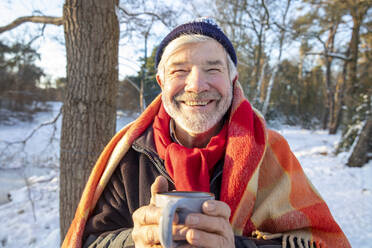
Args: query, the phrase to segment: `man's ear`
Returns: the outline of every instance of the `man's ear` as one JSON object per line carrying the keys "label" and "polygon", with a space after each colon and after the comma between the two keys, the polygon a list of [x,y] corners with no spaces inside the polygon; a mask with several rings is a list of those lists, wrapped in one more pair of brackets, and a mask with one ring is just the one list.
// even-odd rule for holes
{"label": "man's ear", "polygon": [[233,86],[238,79],[238,72],[232,81]]}
{"label": "man's ear", "polygon": [[156,74],[156,80],[161,89],[163,89],[163,84],[160,78],[159,74]]}

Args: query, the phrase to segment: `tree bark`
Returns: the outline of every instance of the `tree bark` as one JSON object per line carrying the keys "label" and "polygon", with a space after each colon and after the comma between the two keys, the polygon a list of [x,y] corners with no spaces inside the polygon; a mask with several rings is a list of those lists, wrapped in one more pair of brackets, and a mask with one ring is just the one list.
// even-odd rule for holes
{"label": "tree bark", "polygon": [[330,113],[329,127],[328,125],[329,130],[329,134],[336,134],[337,131],[340,124],[342,111],[343,102],[342,98],[343,92],[343,83],[342,81],[338,81],[336,87],[336,92],[334,95],[333,110],[331,114]]}
{"label": "tree bark", "polygon": [[335,96],[335,92],[334,85],[332,81],[332,69],[333,57],[328,55],[334,52],[334,46],[335,36],[337,32],[338,26],[338,22],[336,22],[334,26],[333,24],[328,31],[329,32],[327,41],[324,44],[325,64],[326,68],[325,79],[325,86],[326,90],[325,101],[327,105],[328,112],[327,123],[328,121],[327,126],[323,126],[324,129],[329,128],[333,125],[335,115],[335,104],[334,100]]}
{"label": "tree bark", "polygon": [[[342,109],[344,105],[344,98],[345,84],[347,77],[347,72],[348,64],[349,60],[344,60],[344,62],[342,74],[342,78],[337,82],[336,86],[336,90],[334,98],[334,108],[335,108],[334,112],[334,116],[329,126],[329,134],[336,134],[337,131],[340,125],[341,119],[341,118],[343,111]],[[349,54],[349,50],[347,50],[346,55],[348,58]]]}
{"label": "tree bark", "polygon": [[118,80],[118,55],[119,25],[115,10],[118,4],[118,0],[108,0],[104,1],[94,0],[65,0],[63,13],[65,22],[64,28],[65,34],[67,62],[67,84],[63,109],[63,114],[60,149],[60,216],[61,238],[63,239],[72,220],[85,183],[96,160],[104,147],[115,132],[116,118],[116,92]]}
{"label": "tree bark", "polygon": [[327,105],[324,109],[324,112],[322,118],[322,129],[325,130],[328,128],[329,117],[329,113],[330,111],[328,106]]}
{"label": "tree bark", "polygon": [[360,32],[360,28],[365,14],[368,8],[363,9],[351,8],[351,12],[353,23],[352,34],[349,46],[351,60],[348,64],[348,72],[346,86],[346,90],[345,103],[347,107],[347,120],[351,121],[355,112],[355,109],[358,104],[358,91],[359,85],[357,71],[358,60]]}
{"label": "tree bark", "polygon": [[370,144],[372,143],[371,141],[372,137],[372,119],[370,118],[366,123],[363,128],[360,135],[356,138],[358,139],[356,144],[353,149],[351,155],[348,160],[347,164],[351,167],[360,167],[364,165],[364,164],[368,162],[368,152],[369,152],[371,148]]}

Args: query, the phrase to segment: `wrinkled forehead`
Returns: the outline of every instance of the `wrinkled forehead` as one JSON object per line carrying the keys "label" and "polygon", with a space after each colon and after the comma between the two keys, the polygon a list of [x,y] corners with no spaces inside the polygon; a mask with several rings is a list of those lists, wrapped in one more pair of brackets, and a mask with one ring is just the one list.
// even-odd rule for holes
{"label": "wrinkled forehead", "polygon": [[223,46],[216,41],[209,38],[201,41],[185,42],[180,43],[180,42],[171,43],[165,48],[163,59],[166,61],[163,61],[167,67],[170,66],[177,66],[184,65],[190,63],[196,63],[204,65],[227,66],[227,57],[228,55]]}

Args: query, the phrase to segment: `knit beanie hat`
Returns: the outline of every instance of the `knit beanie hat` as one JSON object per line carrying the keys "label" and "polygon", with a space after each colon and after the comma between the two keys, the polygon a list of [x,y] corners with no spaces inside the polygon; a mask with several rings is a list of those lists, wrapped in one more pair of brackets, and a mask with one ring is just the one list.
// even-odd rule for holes
{"label": "knit beanie hat", "polygon": [[159,46],[156,53],[155,62],[155,66],[157,69],[165,48],[170,42],[183,35],[188,34],[198,34],[210,37],[214,39],[222,45],[225,49],[229,55],[235,65],[237,65],[237,59],[235,51],[233,45],[221,29],[212,18],[205,17],[201,17],[196,19],[192,21],[181,25],[172,30],[162,41]]}

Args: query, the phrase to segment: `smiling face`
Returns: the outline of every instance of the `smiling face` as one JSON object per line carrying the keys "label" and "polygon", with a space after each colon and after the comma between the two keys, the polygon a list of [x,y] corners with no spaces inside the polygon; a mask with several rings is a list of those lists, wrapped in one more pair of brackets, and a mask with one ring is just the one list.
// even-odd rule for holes
{"label": "smiling face", "polygon": [[170,116],[175,120],[176,124],[189,134],[197,134],[204,133],[218,126],[231,104],[232,96],[232,84],[229,78],[227,59],[227,55],[223,47],[217,41],[211,40],[201,42],[184,44],[172,54],[165,63],[163,81],[157,75],[157,79],[162,89],[162,98],[165,109]]}

